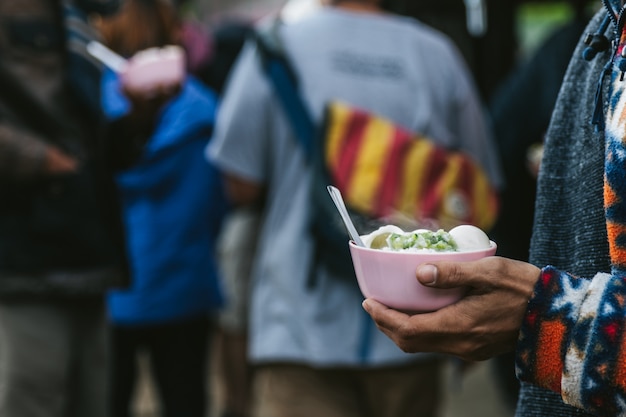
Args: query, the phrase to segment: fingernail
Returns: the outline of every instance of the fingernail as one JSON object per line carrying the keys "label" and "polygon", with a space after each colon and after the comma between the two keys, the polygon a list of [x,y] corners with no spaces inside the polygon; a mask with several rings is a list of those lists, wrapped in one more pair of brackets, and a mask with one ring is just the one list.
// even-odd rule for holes
{"label": "fingernail", "polygon": [[434,285],[437,280],[437,276],[438,272],[436,267],[432,265],[422,265],[417,268],[416,274],[418,279],[422,284],[427,285]]}
{"label": "fingernail", "polygon": [[368,309],[369,305],[368,301],[366,298],[362,303],[362,308],[363,306],[364,310],[369,311]]}

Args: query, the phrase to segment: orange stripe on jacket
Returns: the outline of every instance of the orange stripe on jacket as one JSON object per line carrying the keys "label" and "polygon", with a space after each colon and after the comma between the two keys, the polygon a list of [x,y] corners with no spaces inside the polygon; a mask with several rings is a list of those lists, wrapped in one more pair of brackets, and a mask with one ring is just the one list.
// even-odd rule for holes
{"label": "orange stripe on jacket", "polygon": [[558,393],[561,393],[561,380],[563,369],[562,346],[566,328],[565,324],[560,321],[555,320],[553,321],[546,321],[541,324],[539,332],[538,346],[543,347],[537,351],[535,373],[539,385]]}

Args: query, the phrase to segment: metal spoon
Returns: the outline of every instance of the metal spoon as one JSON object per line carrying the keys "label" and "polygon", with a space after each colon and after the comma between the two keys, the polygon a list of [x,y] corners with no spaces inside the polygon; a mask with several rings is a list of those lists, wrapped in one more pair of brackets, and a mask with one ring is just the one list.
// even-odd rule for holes
{"label": "metal spoon", "polygon": [[110,49],[101,43],[96,41],[90,41],[86,47],[88,53],[116,72],[122,72],[127,65],[127,60]]}
{"label": "metal spoon", "polygon": [[350,217],[344,202],[340,191],[336,187],[329,185],[327,189],[345,225],[352,240],[359,246],[365,247],[365,246],[358,233]]}

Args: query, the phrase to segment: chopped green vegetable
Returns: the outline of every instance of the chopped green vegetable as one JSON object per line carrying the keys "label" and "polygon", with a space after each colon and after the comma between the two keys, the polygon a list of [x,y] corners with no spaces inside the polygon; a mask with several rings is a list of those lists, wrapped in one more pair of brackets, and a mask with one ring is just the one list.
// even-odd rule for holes
{"label": "chopped green vegetable", "polygon": [[435,232],[425,230],[421,231],[401,234],[397,233],[390,234],[387,238],[387,246],[393,250],[420,249],[428,249],[438,251],[457,251],[457,245],[456,243],[450,234],[442,229],[440,229]]}

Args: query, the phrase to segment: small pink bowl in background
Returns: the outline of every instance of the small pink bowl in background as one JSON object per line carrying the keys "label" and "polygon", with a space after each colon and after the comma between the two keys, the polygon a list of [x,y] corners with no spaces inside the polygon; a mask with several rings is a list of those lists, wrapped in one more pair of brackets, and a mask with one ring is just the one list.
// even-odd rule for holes
{"label": "small pink bowl in background", "polygon": [[387,306],[401,311],[418,313],[434,311],[453,303],[462,298],[465,292],[465,288],[441,289],[426,287],[418,282],[416,276],[416,269],[421,263],[436,261],[471,261],[494,255],[498,246],[492,241],[490,248],[481,250],[458,252],[402,252],[374,249],[358,246],[351,240],[349,246],[359,287],[364,297],[374,299]]}
{"label": "small pink bowl in background", "polygon": [[184,80],[185,74],[185,54],[183,48],[176,46],[167,46],[162,48],[151,48],[137,53],[127,61],[127,64],[120,74],[122,84],[126,87],[134,91],[150,92],[153,89],[159,86],[167,86],[178,85]]}

